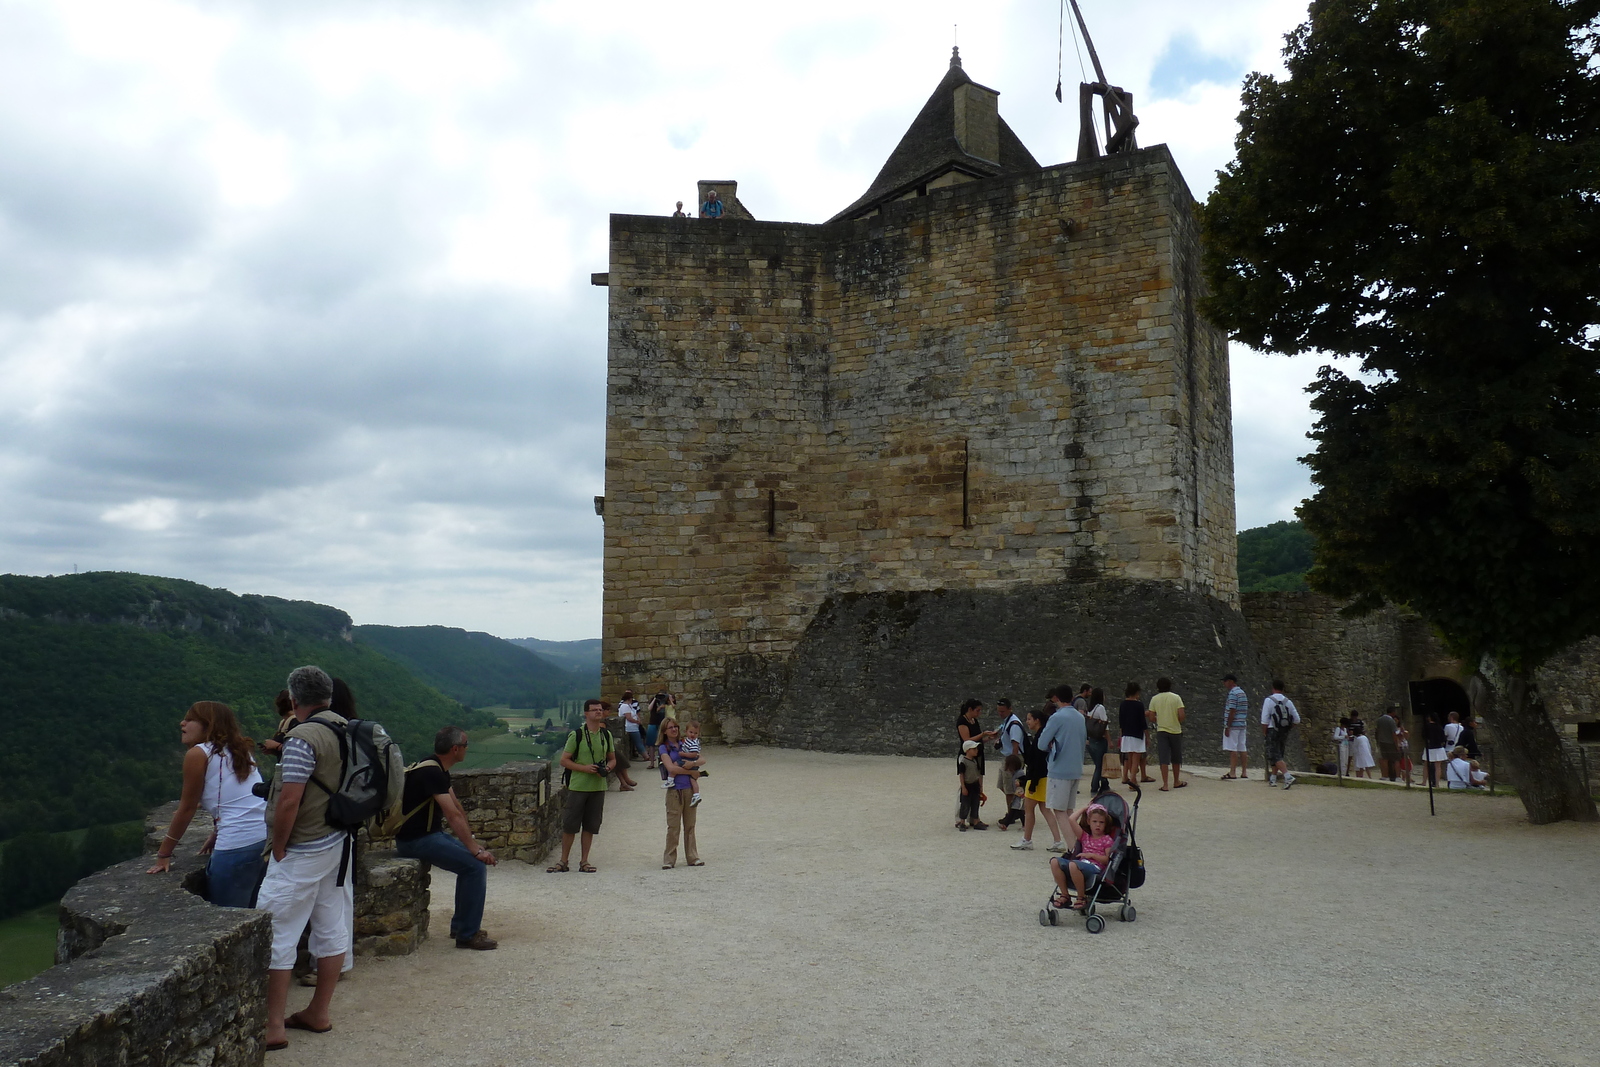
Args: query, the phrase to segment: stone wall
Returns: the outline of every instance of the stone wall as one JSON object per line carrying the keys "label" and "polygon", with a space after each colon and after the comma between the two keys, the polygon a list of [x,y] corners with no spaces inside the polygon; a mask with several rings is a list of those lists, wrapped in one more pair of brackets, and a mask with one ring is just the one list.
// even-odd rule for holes
{"label": "stone wall", "polygon": [[539,863],[559,840],[559,818],[565,795],[558,778],[552,779],[552,764],[543,762],[509,763],[496,768],[453,770],[450,778],[476,837],[500,859],[517,859],[530,863]]}
{"label": "stone wall", "polygon": [[[818,225],[612,216],[602,681],[606,692],[670,688],[714,730],[739,708],[714,696],[727,671],[784,672],[822,606],[847,596],[958,590],[1008,591],[1075,580],[1157,581],[1228,606],[1237,603],[1227,355],[1224,337],[1199,318],[1198,240],[1189,193],[1163,148],[935,190],[867,219]],[[1153,664],[1163,649],[1150,643],[1140,657]]]}
{"label": "stone wall", "polygon": [[0,990],[0,1063],[38,1067],[101,1067],[108,1064],[149,1064],[153,1067],[242,1067],[262,1064],[267,967],[270,951],[271,918],[264,912],[214,907],[192,893],[205,862],[194,853],[209,828],[191,829],[169,876],[147,876],[148,855],[119,864],[80,881],[62,900],[57,965],[32,979]]}
{"label": "stone wall", "polygon": [[773,672],[755,656],[732,667],[716,694],[718,700],[747,710],[735,723],[745,737],[791,747],[936,756],[955,755],[954,724],[962,699],[974,695],[992,709],[997,697],[1008,696],[1019,712],[1042,703],[1044,691],[1060,683],[1101,685],[1113,717],[1129,680],[1141,682],[1149,698],[1158,675],[1168,675],[1187,706],[1185,762],[1204,764],[1226,763],[1221,748],[1222,675],[1233,671],[1258,690],[1267,683],[1267,670],[1252,646],[1244,617],[1219,601],[1157,582],[1103,581],[1015,589],[854,594],[831,599],[818,613],[787,669]]}

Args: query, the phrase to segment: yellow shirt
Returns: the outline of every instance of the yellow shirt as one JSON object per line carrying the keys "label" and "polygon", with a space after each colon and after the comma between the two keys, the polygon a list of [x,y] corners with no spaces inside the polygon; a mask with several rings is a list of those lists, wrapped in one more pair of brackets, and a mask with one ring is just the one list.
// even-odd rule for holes
{"label": "yellow shirt", "polygon": [[1177,713],[1185,707],[1182,698],[1176,694],[1169,691],[1156,693],[1149,701],[1148,707],[1156,716],[1156,730],[1179,735],[1183,732]]}

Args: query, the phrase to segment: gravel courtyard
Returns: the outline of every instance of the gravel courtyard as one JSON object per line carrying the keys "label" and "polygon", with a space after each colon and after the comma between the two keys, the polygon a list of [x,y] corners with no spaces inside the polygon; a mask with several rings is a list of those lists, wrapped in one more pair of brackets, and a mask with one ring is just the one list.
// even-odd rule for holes
{"label": "gravel courtyard", "polygon": [[[1011,852],[1017,833],[953,831],[954,761],[749,749],[712,749],[699,835],[704,868],[660,870],[664,802],[652,776],[633,794],[610,794],[592,876],[510,862],[491,872],[485,925],[502,945],[495,953],[462,952],[440,937],[407,959],[363,961],[335,998],[333,1034],[291,1033],[291,1049],[268,1057],[269,1064],[654,1065],[1047,1065],[1072,1063],[1215,1064],[1594,1064],[1600,1055],[1600,826],[1528,827],[1515,799],[1441,795],[1430,819],[1426,793],[1299,786],[1289,791],[1201,776],[1181,792],[1146,791],[1138,830],[1150,874],[1133,925],[1113,921],[1096,937],[1079,922],[1041,929],[1036,915],[1048,887],[1045,851]],[[452,878],[435,873],[433,930],[447,931]],[[984,814],[992,824],[1002,810],[993,796]],[[301,1007],[311,991],[296,988],[290,1009]]]}

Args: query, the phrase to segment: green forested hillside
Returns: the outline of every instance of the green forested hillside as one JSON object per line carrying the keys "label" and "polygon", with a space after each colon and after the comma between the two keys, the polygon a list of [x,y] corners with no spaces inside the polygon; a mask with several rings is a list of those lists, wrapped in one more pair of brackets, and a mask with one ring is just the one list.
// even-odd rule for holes
{"label": "green forested hillside", "polygon": [[1281,521],[1269,525],[1240,532],[1237,537],[1238,576],[1241,592],[1276,591],[1306,591],[1305,574],[1314,562],[1315,540],[1300,522]]}
{"label": "green forested hillside", "polygon": [[562,699],[585,695],[579,678],[523,647],[489,634],[439,626],[402,627],[367,625],[355,627],[356,640],[392,657],[441,691],[471,706],[505,705],[510,707],[542,709],[554,706]]}
{"label": "green forested hillside", "polygon": [[597,691],[601,667],[601,642],[599,638],[567,641],[552,641],[533,638],[509,638],[508,642],[530,650],[570,672],[575,674],[588,683],[588,688]]}
{"label": "green forested hillside", "polygon": [[0,575],[0,841],[26,831],[57,831],[140,818],[148,807],[177,797],[181,751],[177,726],[186,708],[197,699],[219,700],[234,706],[251,737],[266,737],[277,723],[271,704],[291,668],[313,662],[350,683],[362,716],[382,721],[408,754],[426,752],[438,727],[453,722],[470,728],[490,724],[491,716],[463,708],[384,655],[354,640],[348,615],[332,607],[259,596],[242,596],[180,580],[109,572],[44,578]]}

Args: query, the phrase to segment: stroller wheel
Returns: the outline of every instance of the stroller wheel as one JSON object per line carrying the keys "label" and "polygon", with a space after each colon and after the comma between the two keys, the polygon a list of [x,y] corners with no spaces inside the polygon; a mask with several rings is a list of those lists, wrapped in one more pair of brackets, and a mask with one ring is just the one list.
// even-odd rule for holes
{"label": "stroller wheel", "polygon": [[1125,922],[1134,922],[1136,919],[1136,908],[1131,904],[1125,904],[1121,910],[1121,920]]}
{"label": "stroller wheel", "polygon": [[1041,926],[1053,926],[1057,925],[1058,913],[1056,909],[1047,907],[1039,912],[1039,921]]}
{"label": "stroller wheel", "polygon": [[1097,914],[1093,914],[1088,916],[1085,921],[1085,929],[1091,934],[1098,934],[1104,931],[1105,925],[1105,921],[1103,917]]}

